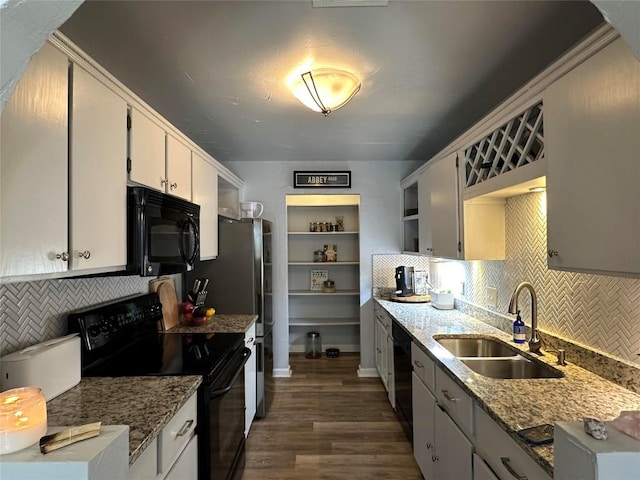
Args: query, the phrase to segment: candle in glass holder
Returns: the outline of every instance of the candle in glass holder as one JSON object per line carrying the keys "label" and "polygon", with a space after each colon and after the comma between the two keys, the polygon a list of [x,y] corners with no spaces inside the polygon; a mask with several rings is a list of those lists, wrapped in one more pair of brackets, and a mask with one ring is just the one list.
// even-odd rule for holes
{"label": "candle in glass holder", "polygon": [[47,434],[47,420],[46,401],[41,389],[37,387],[16,388],[0,393],[0,455],[16,452],[37,443],[41,437]]}

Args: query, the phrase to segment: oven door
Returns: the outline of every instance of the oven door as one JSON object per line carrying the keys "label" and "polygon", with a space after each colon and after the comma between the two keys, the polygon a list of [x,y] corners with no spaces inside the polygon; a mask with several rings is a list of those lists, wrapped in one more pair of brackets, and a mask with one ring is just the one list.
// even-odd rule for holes
{"label": "oven door", "polygon": [[199,479],[204,480],[230,480],[236,474],[244,469],[245,390],[244,385],[244,366],[251,354],[251,350],[243,347],[237,350],[223,372],[210,385],[203,385],[202,392],[201,414],[199,421]]}

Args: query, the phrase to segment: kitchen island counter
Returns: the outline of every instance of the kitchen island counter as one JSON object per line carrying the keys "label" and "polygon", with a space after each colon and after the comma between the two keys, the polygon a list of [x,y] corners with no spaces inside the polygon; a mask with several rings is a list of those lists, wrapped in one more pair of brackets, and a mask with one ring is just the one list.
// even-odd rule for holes
{"label": "kitchen island counter", "polygon": [[[569,357],[567,366],[556,366],[556,355],[547,353],[543,356],[531,355],[526,344],[521,346],[512,342],[509,335],[458,310],[437,310],[429,304],[411,305],[376,299],[380,306],[412,336],[414,341],[459,385],[553,478],[553,444],[533,447],[522,442],[516,433],[519,429],[557,421],[582,421],[582,417],[592,417],[604,420],[612,420],[624,410],[640,410],[640,395],[626,389],[572,363]],[[545,379],[496,379],[477,374],[433,339],[434,335],[456,335],[460,334],[497,337],[518,349],[528,358],[535,358],[563,372],[565,376],[561,378]]]}
{"label": "kitchen island counter", "polygon": [[199,326],[189,326],[182,323],[174,327],[167,332],[172,333],[245,333],[258,318],[257,314],[215,314],[210,321],[203,325]]}
{"label": "kitchen island counter", "polygon": [[163,376],[164,377],[86,377],[76,386],[47,403],[48,425],[53,426],[70,426],[102,421],[103,425],[129,425],[129,464],[132,465],[135,461],[157,436],[162,429],[195,392],[202,381],[201,376]]}

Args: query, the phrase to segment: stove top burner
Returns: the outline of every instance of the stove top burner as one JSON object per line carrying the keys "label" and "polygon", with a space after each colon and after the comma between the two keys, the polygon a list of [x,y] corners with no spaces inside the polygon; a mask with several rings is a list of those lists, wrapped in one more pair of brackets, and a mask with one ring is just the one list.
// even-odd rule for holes
{"label": "stove top burner", "polygon": [[157,293],[128,298],[71,313],[68,318],[69,332],[79,332],[82,340],[82,376],[129,376],[152,375],[202,375],[205,383],[211,383],[237,350],[244,345],[244,338],[241,333],[185,334],[158,332],[158,323],[162,318],[162,307]]}

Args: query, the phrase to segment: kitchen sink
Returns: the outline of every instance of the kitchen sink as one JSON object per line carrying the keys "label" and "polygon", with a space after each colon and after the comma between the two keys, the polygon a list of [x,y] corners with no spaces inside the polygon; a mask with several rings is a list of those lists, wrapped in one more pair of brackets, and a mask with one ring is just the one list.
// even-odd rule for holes
{"label": "kitchen sink", "polygon": [[506,344],[494,339],[486,338],[460,337],[448,337],[435,340],[457,357],[513,357],[519,354],[517,350],[509,348]]}
{"label": "kitchen sink", "polygon": [[541,362],[531,360],[522,355],[518,350],[497,339],[484,337],[457,336],[453,337],[434,338],[435,340],[459,359],[463,363],[475,372],[481,375],[494,378],[508,379],[562,378],[565,374]]}
{"label": "kitchen sink", "polygon": [[545,365],[528,359],[519,355],[511,358],[460,358],[461,362],[465,364],[475,372],[481,375],[494,378],[507,379],[524,379],[547,378],[560,378],[564,376],[563,373]]}

